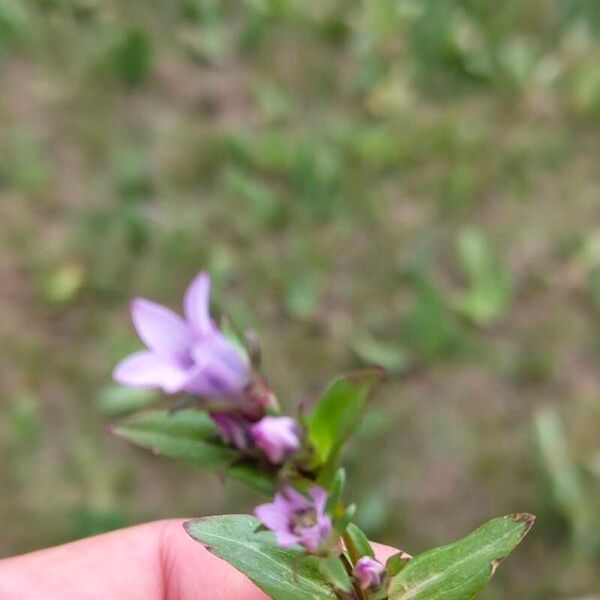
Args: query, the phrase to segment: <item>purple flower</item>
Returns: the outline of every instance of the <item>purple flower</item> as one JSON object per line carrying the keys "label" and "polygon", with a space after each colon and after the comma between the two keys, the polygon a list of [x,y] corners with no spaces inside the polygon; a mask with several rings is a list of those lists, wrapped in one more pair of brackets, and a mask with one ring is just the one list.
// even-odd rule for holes
{"label": "purple flower", "polygon": [[385,572],[384,566],[378,561],[368,556],[362,556],[356,563],[353,570],[353,574],[361,588],[367,590],[373,590],[378,588],[382,585]]}
{"label": "purple flower", "polygon": [[247,358],[242,351],[224,336],[210,317],[209,308],[210,278],[204,271],[194,279],[187,290],[184,299],[185,320],[164,306],[145,299],[134,299],[131,306],[132,318],[136,331],[148,349],[132,354],[119,363],[113,373],[114,379],[125,386],[159,387],[169,394],[184,391],[206,397],[237,399],[249,384],[251,379],[250,368]]}
{"label": "purple flower", "polygon": [[322,487],[314,486],[308,489],[309,499],[290,486],[286,486],[283,490],[275,494],[273,502],[260,505],[255,509],[255,514],[264,525],[275,533],[278,544],[282,547],[289,547],[295,544],[301,544],[307,551],[316,553],[325,548],[329,540],[332,529],[331,518],[325,512],[327,497],[326,491]]}
{"label": "purple flower", "polygon": [[243,451],[247,451],[254,446],[254,442],[250,434],[250,429],[253,423],[240,415],[232,413],[218,412],[213,412],[209,415],[218,428],[222,438],[225,443],[234,446]]}
{"label": "purple flower", "polygon": [[272,416],[266,416],[251,427],[250,432],[256,444],[266,455],[270,462],[277,464],[284,462],[289,456],[300,448],[300,428],[297,423],[293,418],[285,416],[278,417]]}

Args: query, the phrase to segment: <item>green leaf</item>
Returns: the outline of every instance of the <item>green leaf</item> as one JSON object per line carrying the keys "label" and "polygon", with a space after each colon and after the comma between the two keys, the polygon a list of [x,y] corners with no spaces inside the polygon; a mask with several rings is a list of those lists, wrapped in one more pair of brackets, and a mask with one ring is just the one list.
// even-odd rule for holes
{"label": "green leaf", "polygon": [[372,335],[367,333],[360,336],[355,339],[352,345],[352,349],[359,359],[365,364],[382,366],[388,374],[397,374],[406,370],[409,366],[410,361],[407,351],[397,343],[389,342],[381,340]]}
{"label": "green leaf", "polygon": [[510,288],[507,275],[492,254],[485,236],[481,231],[474,229],[465,229],[458,238],[458,254],[469,286],[460,299],[458,308],[467,317],[478,325],[486,325],[500,318],[507,309],[510,298]]}
{"label": "green leaf", "polygon": [[269,531],[254,532],[260,523],[256,518],[246,515],[226,515],[189,521],[183,525],[190,536],[204,545],[210,552],[226,561],[249,578],[273,600],[335,600],[336,596],[328,582],[319,569],[319,558],[312,556],[305,556],[301,547],[284,549],[277,546],[273,533]]}
{"label": "green leaf", "polygon": [[390,581],[389,600],[468,600],[483,588],[494,573],[499,564],[519,543],[528,532],[536,518],[528,514],[516,514],[494,519],[483,525],[466,537],[454,543],[427,551],[414,558]]}
{"label": "green leaf", "polygon": [[311,411],[305,418],[309,441],[314,449],[317,462],[321,465],[327,463],[334,464],[341,447],[358,425],[365,410],[370,395],[376,385],[381,381],[383,373],[380,368],[371,368],[349,375],[338,378],[316,402]]}
{"label": "green leaf", "polygon": [[233,464],[228,467],[226,472],[228,476],[237,480],[267,495],[272,495],[275,490],[274,484],[270,477],[257,465],[249,461],[241,461]]}
{"label": "green leaf", "polygon": [[290,283],[285,299],[285,304],[291,315],[299,319],[303,319],[307,320],[314,316],[317,310],[319,300],[317,284],[311,279],[303,278],[305,279],[297,278]]}
{"label": "green leaf", "polygon": [[571,530],[572,544],[575,551],[584,555],[593,556],[600,550],[600,520],[597,507],[594,502],[591,491],[585,484],[577,463],[573,459],[562,421],[558,410],[552,406],[538,408],[534,420],[536,439],[542,464],[551,485],[551,499],[557,508],[565,517]]}
{"label": "green leaf", "polygon": [[124,31],[122,35],[113,48],[112,47],[110,66],[115,75],[125,84],[131,87],[137,86],[143,83],[148,77],[152,68],[152,56],[153,52],[152,45],[148,32],[141,27],[135,26]]}
{"label": "green leaf", "polygon": [[374,557],[374,553],[367,537],[363,531],[354,523],[349,523],[347,527],[346,532],[360,556],[367,556]]}
{"label": "green leaf", "polygon": [[153,411],[139,414],[124,420],[112,429],[115,434],[158,455],[179,459],[208,468],[224,468],[240,456],[237,452],[217,442],[217,433],[214,425],[206,413],[195,410],[184,410],[174,413],[163,411]]}
{"label": "green leaf", "polygon": [[412,557],[405,552],[401,551],[390,556],[387,560],[385,566],[387,574],[391,577],[396,576],[408,563]]}
{"label": "green leaf", "polygon": [[349,591],[352,585],[343,563],[339,556],[331,554],[319,561],[319,567],[322,573],[326,578],[337,589],[345,591]]}
{"label": "green leaf", "polygon": [[349,524],[352,520],[356,512],[356,504],[353,503],[346,508],[343,514],[339,518],[335,520],[334,525],[335,531],[341,535],[345,532]]}
{"label": "green leaf", "polygon": [[123,414],[146,408],[156,400],[157,396],[156,391],[146,388],[139,388],[127,387],[119,385],[109,385],[98,392],[95,399],[97,409],[101,412],[105,414],[122,416]]}
{"label": "green leaf", "polygon": [[24,4],[21,0],[0,0],[0,46],[6,42],[23,37],[29,26],[31,18]]}
{"label": "green leaf", "polygon": [[403,335],[406,345],[419,362],[434,362],[450,358],[456,355],[460,349],[460,339],[457,329],[436,288],[422,273],[415,273],[415,296],[413,305],[404,318],[402,325]]}
{"label": "green leaf", "polygon": [[346,477],[345,469],[343,468],[338,469],[333,478],[327,500],[326,509],[326,513],[332,513],[335,509],[341,499],[345,485]]}
{"label": "green leaf", "polygon": [[593,306],[596,310],[600,309],[600,265],[595,265],[589,269],[587,276],[587,282],[588,294],[591,302]]}
{"label": "green leaf", "polygon": [[273,483],[267,474],[250,460],[240,460],[240,454],[234,449],[224,446],[219,440],[219,435],[213,422],[207,414],[199,410],[187,409],[175,412],[167,411],[150,411],[134,415],[125,419],[112,429],[115,434],[140,447],[151,450],[155,454],[171,458],[182,459],[190,463],[210,469],[220,470],[229,477],[236,479],[268,495],[272,494],[274,489]]}

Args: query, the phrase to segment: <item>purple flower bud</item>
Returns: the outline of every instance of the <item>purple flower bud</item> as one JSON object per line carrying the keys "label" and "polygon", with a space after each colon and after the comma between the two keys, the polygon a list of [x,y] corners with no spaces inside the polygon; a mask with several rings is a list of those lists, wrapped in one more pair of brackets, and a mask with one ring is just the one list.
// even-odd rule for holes
{"label": "purple flower bud", "polygon": [[270,416],[265,416],[258,422],[252,426],[250,432],[256,444],[266,455],[270,462],[277,464],[284,462],[289,456],[300,448],[300,427],[293,418],[284,416],[280,417]]}
{"label": "purple flower bud", "polygon": [[373,590],[378,588],[382,585],[385,572],[384,566],[378,561],[368,556],[362,556],[356,563],[353,570],[353,574],[361,588],[367,590]]}
{"label": "purple flower bud", "polygon": [[282,547],[288,547],[299,544],[312,553],[317,553],[327,548],[329,544],[332,531],[332,525],[331,518],[325,512],[327,497],[326,491],[322,487],[314,486],[308,489],[308,498],[290,486],[286,486],[283,490],[275,494],[273,502],[260,505],[255,509],[255,514],[264,525],[275,533],[278,544]]}
{"label": "purple flower bud", "polygon": [[219,330],[211,318],[209,311],[210,280],[208,274],[201,272],[190,285],[185,295],[184,304],[185,320],[166,307],[144,299],[133,300],[131,311],[135,328],[148,349],[131,355],[118,364],[113,373],[114,380],[124,385],[136,387],[159,387],[169,394],[184,391],[209,398],[225,398],[238,401],[251,382],[251,371],[247,356]]}
{"label": "purple flower bud", "polygon": [[209,415],[218,428],[224,443],[234,446],[243,451],[248,451],[253,445],[253,441],[250,432],[251,422],[239,415],[231,413],[217,412],[213,412]]}

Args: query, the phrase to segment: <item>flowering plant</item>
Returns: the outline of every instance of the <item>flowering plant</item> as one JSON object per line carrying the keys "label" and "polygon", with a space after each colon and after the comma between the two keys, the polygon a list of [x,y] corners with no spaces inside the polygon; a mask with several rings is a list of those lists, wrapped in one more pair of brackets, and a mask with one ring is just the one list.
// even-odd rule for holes
{"label": "flowering plant", "polygon": [[338,378],[298,419],[284,414],[261,369],[253,343],[242,336],[227,333],[211,318],[209,303],[210,279],[201,272],[188,288],[184,300],[184,319],[165,307],[139,298],[132,302],[132,321],[147,350],[136,352],[117,365],[113,377],[124,386],[159,387],[168,394],[183,393],[187,395],[169,411],[142,412],[126,419],[114,427],[115,434],[161,455],[183,459],[241,480],[272,498],[255,508],[253,516],[227,515],[189,521],[184,526],[190,536],[249,577],[258,587],[275,600],[343,599],[350,600],[427,600],[431,599],[460,600],[469,599],[484,587],[503,558],[524,538],[535,518],[527,514],[514,514],[489,521],[459,541],[413,556],[401,551],[380,562],[366,536],[354,521],[355,505],[344,503],[345,470],[339,465],[342,447],[357,427],[383,372],[376,367]]}

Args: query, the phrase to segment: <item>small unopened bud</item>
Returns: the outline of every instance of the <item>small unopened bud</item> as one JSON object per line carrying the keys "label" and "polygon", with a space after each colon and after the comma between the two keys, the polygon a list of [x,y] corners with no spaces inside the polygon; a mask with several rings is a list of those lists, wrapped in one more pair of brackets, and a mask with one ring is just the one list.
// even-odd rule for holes
{"label": "small unopened bud", "polygon": [[222,438],[225,443],[233,446],[243,451],[247,451],[252,447],[253,443],[250,433],[251,422],[247,421],[244,417],[234,414],[223,412],[213,412],[209,415],[218,428]]}
{"label": "small unopened bud", "polygon": [[378,561],[368,556],[362,556],[357,562],[353,570],[353,574],[361,588],[367,590],[373,590],[378,588],[382,585],[385,572],[384,566]]}
{"label": "small unopened bud", "polygon": [[284,416],[280,417],[266,416],[252,426],[250,432],[256,444],[265,454],[271,463],[278,464],[284,462],[289,456],[300,448],[300,428],[297,423],[293,418]]}

